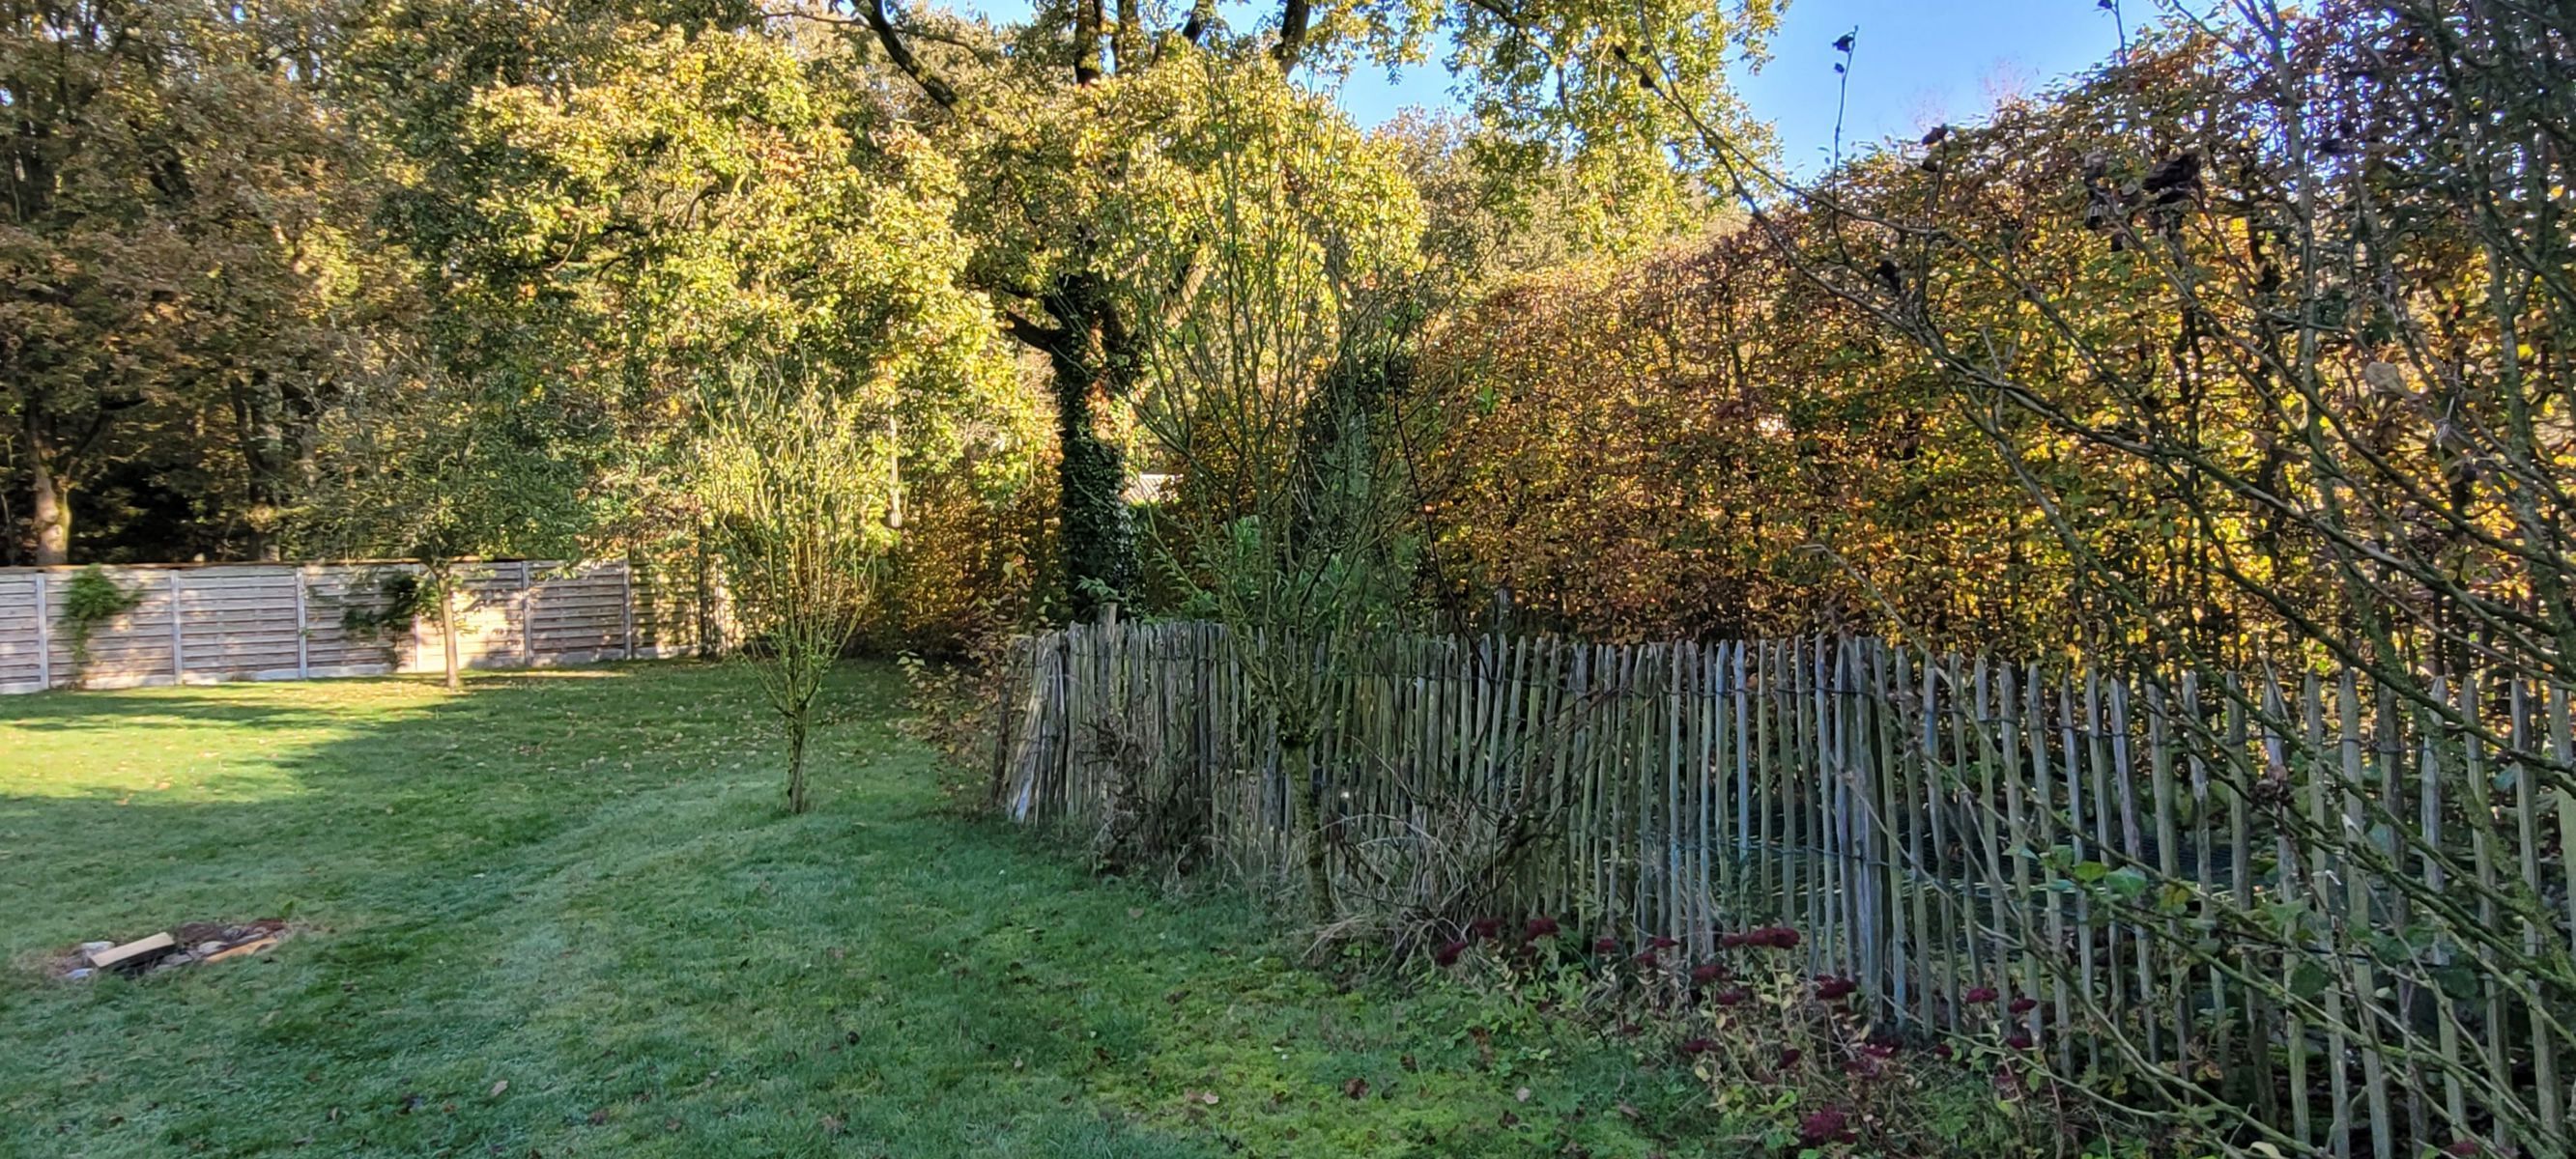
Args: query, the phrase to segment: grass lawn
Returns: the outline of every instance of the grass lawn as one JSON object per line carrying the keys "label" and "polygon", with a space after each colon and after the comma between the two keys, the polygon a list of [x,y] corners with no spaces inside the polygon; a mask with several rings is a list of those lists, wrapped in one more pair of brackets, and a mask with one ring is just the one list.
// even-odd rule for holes
{"label": "grass lawn", "polygon": [[[854,667],[839,678],[834,719],[818,738],[817,811],[794,819],[780,812],[774,754],[743,672],[681,664],[475,678],[461,696],[409,679],[0,697],[0,1156],[259,1155],[749,1156],[1732,1155],[1733,1145],[1681,1142],[1711,1125],[1690,1077],[1575,1032],[1505,1016],[1455,993],[1336,988],[1289,963],[1260,916],[1223,899],[1176,904],[1140,887],[1093,879],[1037,838],[947,806],[930,755],[896,731],[901,685],[889,668]],[[266,957],[76,984],[47,977],[44,956],[74,942],[278,916],[301,931]]]}

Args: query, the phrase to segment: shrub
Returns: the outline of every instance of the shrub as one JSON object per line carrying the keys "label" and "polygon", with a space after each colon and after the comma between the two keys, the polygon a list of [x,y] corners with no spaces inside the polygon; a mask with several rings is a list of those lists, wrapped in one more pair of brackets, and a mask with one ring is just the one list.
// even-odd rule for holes
{"label": "shrub", "polygon": [[1722,1121],[1750,1132],[1748,1153],[1798,1154],[1837,1159],[1948,1155],[2010,1156],[2143,1154],[2143,1145],[2105,1141],[2033,1059],[2029,1025],[1993,1000],[1968,1011],[1968,1031],[1955,1041],[1870,1023],[1855,979],[1813,972],[1795,928],[1771,926],[1714,936],[1715,956],[1693,960],[1674,939],[1554,938],[1558,923],[1541,918],[1525,924],[1496,920],[1467,925],[1428,956],[1439,974],[1509,1000],[1535,1014],[1575,1018],[1638,1043],[1641,1065],[1687,1067],[1707,1088]]}
{"label": "shrub", "polygon": [[[420,616],[436,614],[439,610],[441,586],[437,579],[406,570],[383,572],[374,579],[375,600],[365,603],[349,603],[343,609],[340,622],[344,632],[354,637],[377,639],[397,630],[407,631]],[[352,588],[362,586],[366,580],[362,577]]]}
{"label": "shrub", "polygon": [[142,601],[142,592],[121,586],[98,565],[92,564],[75,573],[66,586],[61,622],[66,644],[72,659],[77,680],[86,672],[90,659],[90,639],[96,628],[129,612]]}

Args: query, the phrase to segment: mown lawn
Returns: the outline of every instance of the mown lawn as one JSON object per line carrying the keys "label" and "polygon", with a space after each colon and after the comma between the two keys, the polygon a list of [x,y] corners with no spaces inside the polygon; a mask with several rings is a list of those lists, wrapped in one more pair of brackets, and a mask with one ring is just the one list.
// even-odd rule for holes
{"label": "mown lawn", "polygon": [[[898,732],[900,681],[883,667],[846,671],[819,747],[818,810],[798,819],[780,813],[773,756],[744,674],[720,667],[667,665],[475,678],[461,696],[409,679],[0,697],[0,1155],[1049,1156],[1723,1154],[1689,1076],[1578,1032],[1497,1015],[1460,994],[1373,984],[1345,992],[1303,968],[1259,914],[1223,899],[1176,903],[1142,887],[1094,879],[1046,842],[948,805],[931,755]],[[73,942],[260,917],[287,917],[301,932],[264,958],[84,983],[49,978],[44,959]]]}

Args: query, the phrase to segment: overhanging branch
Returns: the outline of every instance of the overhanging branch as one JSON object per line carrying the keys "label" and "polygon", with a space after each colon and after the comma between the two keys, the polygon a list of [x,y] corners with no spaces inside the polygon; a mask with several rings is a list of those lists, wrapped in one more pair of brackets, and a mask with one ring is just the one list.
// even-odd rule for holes
{"label": "overhanging branch", "polygon": [[928,98],[943,108],[953,108],[958,100],[958,93],[939,73],[916,55],[892,20],[885,0],[865,0],[859,11],[894,65],[917,84]]}

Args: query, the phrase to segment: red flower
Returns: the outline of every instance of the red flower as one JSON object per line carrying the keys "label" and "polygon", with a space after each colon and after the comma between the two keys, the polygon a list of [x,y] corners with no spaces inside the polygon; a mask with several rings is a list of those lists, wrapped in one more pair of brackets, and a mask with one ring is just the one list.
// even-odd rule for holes
{"label": "red flower", "polygon": [[1794,949],[1800,944],[1800,936],[1794,928],[1783,926],[1771,926],[1749,931],[1745,936],[1745,944],[1754,946],[1779,949]]}
{"label": "red flower", "polygon": [[1840,1109],[1830,1108],[1814,1112],[1803,1119],[1799,1129],[1799,1140],[1802,1146],[1814,1147],[1833,1142],[1846,1142],[1856,1138],[1849,1125],[1849,1115]]}
{"label": "red flower", "polygon": [[1751,996],[1749,991],[1741,988],[1737,988],[1718,992],[1713,998],[1713,1002],[1722,1007],[1733,1007],[1741,1004],[1749,1000]]}
{"label": "red flower", "polygon": [[2028,1032],[2016,1031],[2005,1039],[2005,1045],[2011,1049],[2024,1051],[2032,1049],[2036,1044]]}
{"label": "red flower", "polygon": [[1503,920],[1495,917],[1479,918],[1470,925],[1470,940],[1481,940],[1495,937],[1503,926]]}
{"label": "red flower", "polygon": [[1620,948],[1616,937],[1606,935],[1595,940],[1593,948],[1597,954],[1606,956],[1616,954]]}
{"label": "red flower", "polygon": [[1965,992],[1964,999],[1968,1004],[1989,1004],[1997,1001],[2000,996],[1998,991],[1992,987],[1978,986],[1971,988]]}
{"label": "red flower", "polygon": [[2462,1138],[2448,1145],[2444,1150],[2444,1154],[2455,1159],[2473,1159],[2482,1153],[2480,1144],[2474,1138]]}
{"label": "red flower", "polygon": [[1799,1063],[1803,1056],[1802,1051],[1796,1048],[1787,1048],[1781,1052],[1779,1066],[1784,1069],[1794,1067]]}
{"label": "red flower", "polygon": [[1552,918],[1537,917],[1529,920],[1524,929],[1523,936],[1525,940],[1532,941],[1555,935],[1559,930],[1559,923]]}
{"label": "red flower", "polygon": [[1718,963],[1710,962],[1693,967],[1690,977],[1694,983],[1704,985],[1718,980],[1725,975],[1724,967]]}
{"label": "red flower", "polygon": [[1651,938],[1647,947],[1651,950],[1660,950],[1674,948],[1679,944],[1676,940],[1666,936],[1658,936]]}
{"label": "red flower", "polygon": [[1706,1038],[1693,1038],[1682,1043],[1678,1049],[1685,1055],[1698,1055],[1713,1049],[1714,1043]]}
{"label": "red flower", "polygon": [[1946,1061],[1952,1059],[1955,1052],[1949,1043],[1944,1042],[1935,1044],[1932,1049],[1932,1053],[1938,1058]]}
{"label": "red flower", "polygon": [[1461,955],[1469,946],[1468,942],[1460,940],[1446,942],[1437,948],[1432,956],[1435,964],[1444,968],[1454,966]]}
{"label": "red flower", "polygon": [[1841,1001],[1856,991],[1857,983],[1851,979],[1842,977],[1828,976],[1817,979],[1816,996],[1823,1001]]}
{"label": "red flower", "polygon": [[1720,937],[1719,944],[1724,948],[1740,948],[1748,944],[1749,935],[1742,932],[1727,932]]}
{"label": "red flower", "polygon": [[2024,1015],[2038,1008],[2037,1000],[2025,997],[2013,999],[2008,1008],[2010,1014],[2017,1016]]}

